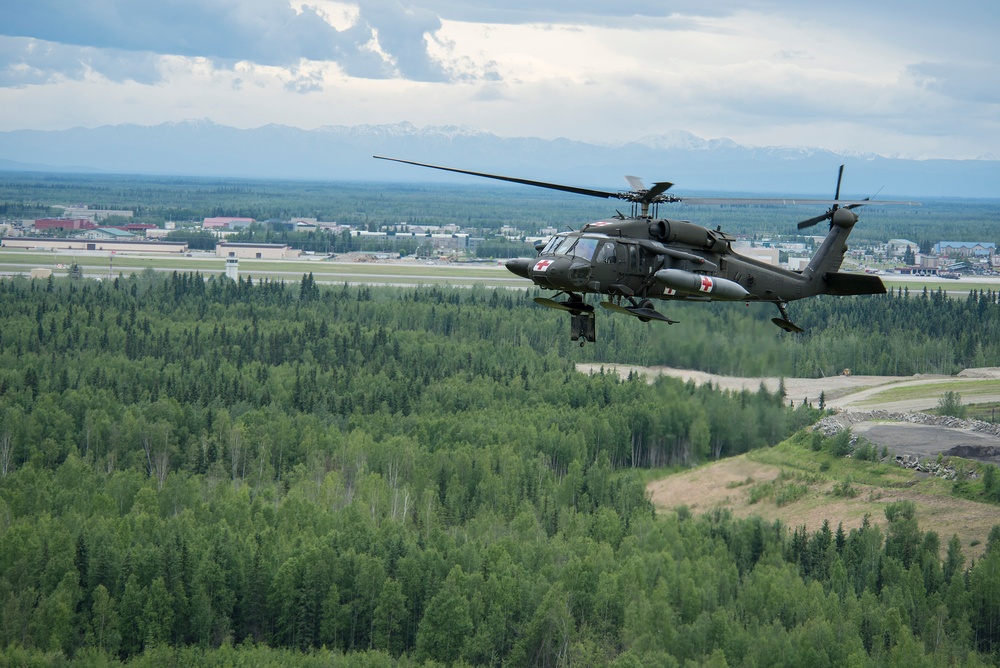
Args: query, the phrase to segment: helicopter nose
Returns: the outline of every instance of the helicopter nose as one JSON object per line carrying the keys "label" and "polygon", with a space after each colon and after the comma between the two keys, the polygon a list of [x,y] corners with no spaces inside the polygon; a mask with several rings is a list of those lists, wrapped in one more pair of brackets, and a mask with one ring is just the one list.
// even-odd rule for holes
{"label": "helicopter nose", "polygon": [[513,273],[521,277],[531,279],[530,270],[535,261],[537,260],[524,258],[516,258],[508,260],[505,264],[506,268]]}

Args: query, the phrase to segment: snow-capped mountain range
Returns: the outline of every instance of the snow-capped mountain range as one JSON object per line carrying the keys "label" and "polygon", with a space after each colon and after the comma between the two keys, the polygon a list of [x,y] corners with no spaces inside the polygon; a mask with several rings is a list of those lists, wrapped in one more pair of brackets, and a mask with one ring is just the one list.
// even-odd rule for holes
{"label": "snow-capped mountain range", "polygon": [[342,180],[399,182],[440,181],[475,183],[473,178],[373,160],[373,154],[579,186],[613,189],[624,188],[623,174],[634,174],[650,182],[670,180],[678,193],[732,192],[795,195],[832,196],[838,165],[846,164],[844,189],[847,196],[858,197],[881,190],[880,196],[921,197],[1000,198],[1000,160],[910,160],[866,154],[842,154],[810,147],[749,147],[724,139],[703,139],[682,130],[618,145],[601,145],[572,140],[498,136],[466,126],[417,127],[409,123],[385,125],[329,126],[308,130],[273,124],[253,129],[237,129],[202,119],[154,126],[120,125],[52,131],[25,130],[0,132],[0,171],[87,172],[332,181]]}

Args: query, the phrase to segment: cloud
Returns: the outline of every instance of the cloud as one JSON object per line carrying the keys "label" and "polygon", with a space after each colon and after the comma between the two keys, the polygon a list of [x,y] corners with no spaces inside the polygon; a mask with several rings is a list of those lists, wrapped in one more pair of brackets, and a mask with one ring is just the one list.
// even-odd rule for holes
{"label": "cloud", "polygon": [[917,85],[929,91],[961,101],[990,104],[1000,104],[1000,75],[995,65],[991,66],[970,65],[951,63],[923,62],[907,67],[907,73]]}
{"label": "cloud", "polygon": [[335,55],[344,38],[312,9],[297,12],[285,3],[268,0],[249,0],[238,2],[227,2],[220,0],[176,0],[172,2],[140,3],[123,0],[99,0],[95,2],[67,3],[56,0],[31,0],[31,2],[5,3],[0,10],[0,25],[6,35],[28,37],[69,45],[227,60],[247,60],[269,65],[282,65],[294,62],[301,56],[324,57]]}
{"label": "cloud", "polygon": [[424,9],[405,7],[395,0],[365,0],[360,7],[360,21],[369,26],[376,36],[379,48],[392,57],[393,66],[403,78],[420,81],[441,81],[447,78],[441,66],[428,56],[425,35],[432,34],[441,28],[441,22],[437,15]]}
{"label": "cloud", "polygon": [[91,72],[100,72],[107,80],[115,82],[132,81],[149,84],[157,83],[161,78],[156,59],[149,54],[140,54],[114,49],[101,49],[60,44],[27,38],[0,37],[0,87],[16,87],[62,80],[84,80]]}
{"label": "cloud", "polygon": [[[434,81],[447,78],[440,66],[428,56],[425,36],[441,27],[439,18],[428,10],[408,9],[395,0],[362,0],[355,24],[338,31],[318,8],[306,4],[294,8],[285,0],[176,0],[161,2],[135,2],[131,0],[101,0],[67,3],[56,0],[29,0],[0,3],[0,34],[6,38],[0,46],[0,81],[5,85],[22,85],[56,80],[60,77],[79,78],[84,71],[93,71],[114,80],[124,75],[140,82],[155,82],[155,56],[177,56],[208,59],[218,67],[230,67],[241,60],[264,66],[293,67],[303,60],[337,63],[346,74],[364,78],[404,77],[408,79]],[[136,53],[141,64],[130,73],[126,61],[136,59]]]}

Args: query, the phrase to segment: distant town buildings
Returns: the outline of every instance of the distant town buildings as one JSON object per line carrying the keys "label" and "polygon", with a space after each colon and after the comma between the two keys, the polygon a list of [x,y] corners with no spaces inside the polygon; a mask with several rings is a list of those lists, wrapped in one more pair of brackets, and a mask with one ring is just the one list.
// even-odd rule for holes
{"label": "distant town buildings", "polygon": [[[400,222],[383,226],[376,232],[309,217],[257,221],[253,218],[224,216],[204,218],[200,224],[167,222],[162,228],[146,223],[99,226],[95,221],[116,216],[132,218],[132,211],[67,207],[65,217],[5,222],[0,228],[3,246],[53,250],[57,249],[149,253],[189,253],[187,243],[166,241],[165,237],[177,228],[209,231],[220,239],[215,248],[216,257],[231,259],[288,259],[297,257],[304,251],[291,247],[298,244],[234,243],[223,240],[256,223],[272,233],[300,235],[307,252],[328,253],[349,240],[360,242],[347,247],[361,249],[369,259],[389,258],[408,253],[456,258],[474,254],[477,246],[487,240],[475,234],[480,230],[464,230],[455,225],[437,226]],[[929,242],[918,243],[905,239],[892,239],[885,243],[852,244],[845,268],[870,272],[891,271],[924,274],[992,273],[1000,269],[1000,259],[994,242],[940,241],[929,248]],[[801,272],[825,237],[810,236],[787,239],[742,237],[732,245],[735,251],[753,260]],[[542,229],[539,235],[530,237],[516,226],[508,225],[492,232],[490,239],[506,238],[511,243],[524,244],[523,254],[531,254],[533,245],[546,241],[559,231],[554,228]]]}
{"label": "distant town buildings", "polygon": [[253,218],[239,217],[211,217],[204,218],[202,226],[204,230],[237,230],[245,228],[255,222]]}
{"label": "distant town buildings", "polygon": [[474,248],[475,241],[470,242],[470,235],[466,233],[440,234],[432,234],[420,232],[370,232],[362,230],[351,230],[351,236],[358,239],[367,238],[381,238],[399,241],[406,240],[415,240],[419,243],[427,243],[439,250],[454,250]]}
{"label": "distant town buildings", "polygon": [[780,266],[780,249],[776,247],[767,247],[755,246],[744,244],[733,244],[733,250],[738,253],[746,257],[775,266]]}
{"label": "distant town buildings", "polygon": [[88,218],[52,218],[48,219],[37,219],[33,221],[33,225],[34,229],[39,231],[46,230],[50,231],[55,230],[78,230],[93,229],[97,227],[95,223]]}
{"label": "distant town buildings", "polygon": [[887,251],[888,255],[893,256],[900,257],[906,254],[907,250],[914,254],[919,252],[919,244],[905,239],[890,239],[887,243]]}
{"label": "distant town buildings", "polygon": [[135,235],[127,231],[115,228],[94,228],[73,236],[76,238],[93,239],[110,240],[128,240],[133,239]]}
{"label": "distant town buildings", "polygon": [[84,218],[96,223],[104,220],[110,217],[116,217],[133,218],[133,211],[126,210],[91,209],[87,206],[64,207],[63,217],[68,218]]}
{"label": "distant town buildings", "polygon": [[941,241],[934,245],[934,253],[940,255],[968,257],[970,256],[983,257],[989,257],[996,254],[996,244],[992,242],[969,242]]}

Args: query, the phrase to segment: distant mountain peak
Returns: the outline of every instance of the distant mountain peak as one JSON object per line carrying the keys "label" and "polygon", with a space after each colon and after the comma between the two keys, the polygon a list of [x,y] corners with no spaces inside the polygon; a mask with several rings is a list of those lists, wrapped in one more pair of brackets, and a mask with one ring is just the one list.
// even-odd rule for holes
{"label": "distant mountain peak", "polygon": [[665,150],[677,150],[708,151],[740,147],[737,143],[727,138],[705,139],[687,131],[679,130],[673,130],[661,134],[646,136],[634,142],[651,148]]}
{"label": "distant mountain peak", "polygon": [[475,137],[494,136],[472,126],[464,125],[427,126],[419,127],[407,121],[393,124],[364,124],[355,126],[333,125],[327,125],[317,128],[316,132],[338,136],[399,137],[425,137],[429,136],[446,137]]}

